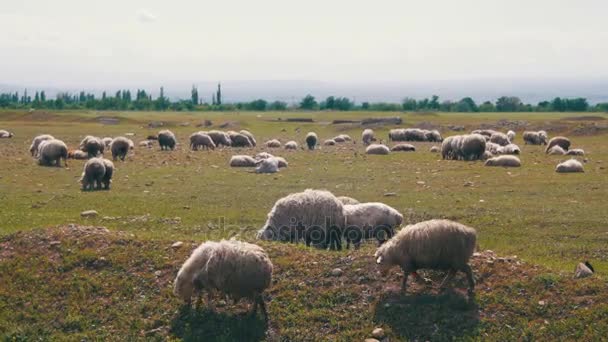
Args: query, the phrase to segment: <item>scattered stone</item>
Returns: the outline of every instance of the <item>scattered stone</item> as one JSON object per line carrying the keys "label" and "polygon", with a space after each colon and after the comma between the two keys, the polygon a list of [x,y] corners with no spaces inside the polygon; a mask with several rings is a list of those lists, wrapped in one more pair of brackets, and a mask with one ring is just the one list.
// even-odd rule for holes
{"label": "scattered stone", "polygon": [[363,341],[367,342],[381,342],[377,339],[373,338],[368,338]]}
{"label": "scattered stone", "polygon": [[588,277],[592,275],[593,275],[593,271],[584,263],[580,263],[576,266],[574,276],[575,280],[576,279]]}
{"label": "scattered stone", "polygon": [[425,182],[423,181],[417,181],[416,184],[419,185],[425,185]]}
{"label": "scattered stone", "polygon": [[98,216],[98,212],[94,210],[89,210],[81,212],[80,216],[84,218],[88,218],[97,217]]}
{"label": "scattered stone", "polygon": [[338,268],[336,268],[331,271],[331,275],[335,277],[341,276],[343,273],[342,269]]}
{"label": "scattered stone", "polygon": [[154,273],[156,277],[160,277],[162,273],[162,271],[158,270],[154,272]]}
{"label": "scattered stone", "polygon": [[474,185],[474,183],[470,181],[466,181],[463,186],[466,187],[470,187]]}
{"label": "scattered stone", "polygon": [[180,248],[183,244],[183,242],[182,241],[178,241],[174,243],[170,246],[173,248]]}
{"label": "scattered stone", "polygon": [[393,192],[388,192],[383,195],[386,197],[392,197],[397,196],[397,193]]}
{"label": "scattered stone", "polygon": [[372,336],[375,338],[380,340],[384,338],[385,337],[385,333],[383,329],[381,328],[375,328],[372,332]]}
{"label": "scattered stone", "polygon": [[545,304],[546,304],[544,300],[542,300],[538,302],[538,305],[541,306],[545,306]]}
{"label": "scattered stone", "polygon": [[56,246],[61,244],[61,242],[59,241],[52,241],[48,244],[50,244],[50,246]]}

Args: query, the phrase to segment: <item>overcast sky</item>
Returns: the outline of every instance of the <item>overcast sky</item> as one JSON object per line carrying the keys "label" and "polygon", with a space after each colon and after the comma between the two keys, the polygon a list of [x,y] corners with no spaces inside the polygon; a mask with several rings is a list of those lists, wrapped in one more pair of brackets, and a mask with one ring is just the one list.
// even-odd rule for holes
{"label": "overcast sky", "polygon": [[244,80],[314,80],[344,82],[385,82],[502,78],[595,78],[608,77],[608,0],[364,0],[205,0],[141,1],[23,0],[2,2],[0,6],[0,83],[61,86],[106,87],[126,85],[155,85],[167,82],[189,82]]}

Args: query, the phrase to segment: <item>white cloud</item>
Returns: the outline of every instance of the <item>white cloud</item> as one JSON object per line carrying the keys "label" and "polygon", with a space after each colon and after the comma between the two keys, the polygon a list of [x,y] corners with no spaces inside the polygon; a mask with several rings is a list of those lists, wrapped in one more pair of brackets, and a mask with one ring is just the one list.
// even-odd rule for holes
{"label": "white cloud", "polygon": [[157,20],[157,16],[145,9],[141,9],[137,11],[137,17],[140,22],[145,23],[149,23],[154,22]]}

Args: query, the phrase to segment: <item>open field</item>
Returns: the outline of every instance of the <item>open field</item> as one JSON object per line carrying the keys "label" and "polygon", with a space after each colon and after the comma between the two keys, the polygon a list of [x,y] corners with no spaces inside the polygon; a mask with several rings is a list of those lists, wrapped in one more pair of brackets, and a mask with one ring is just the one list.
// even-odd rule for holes
{"label": "open field", "polygon": [[[15,138],[0,140],[0,334],[7,338],[133,339],[274,340],[362,340],[380,325],[393,340],[442,340],[455,338],[489,340],[530,339],[597,339],[608,336],[608,244],[608,115],[592,113],[537,113],[420,114],[352,112],[274,113],[207,113],[0,112],[0,128],[15,132]],[[473,260],[479,285],[475,302],[466,302],[461,290],[439,295],[436,288],[413,287],[407,295],[396,294],[401,276],[396,268],[387,280],[377,275],[373,262],[374,246],[370,243],[357,251],[320,251],[290,244],[264,243],[277,269],[268,297],[270,320],[267,326],[261,319],[243,316],[244,307],[231,305],[216,312],[198,310],[193,317],[180,312],[180,302],[171,294],[171,281],[190,251],[191,243],[234,236],[251,241],[277,198],[308,188],[322,188],[366,202],[381,201],[403,212],[407,224],[433,218],[448,218],[477,228],[479,251],[492,250],[499,256],[518,256],[512,260],[494,261],[490,252]],[[464,126],[466,132],[485,126],[503,131],[517,127],[516,143],[522,148],[522,168],[509,169],[484,167],[482,162],[442,161],[440,155],[428,152],[432,143],[413,143],[419,149],[413,153],[393,153],[387,156],[367,156],[360,141],[361,128],[358,124],[331,125],[332,119],[358,119],[379,116],[402,116],[402,127],[439,128],[444,137],[457,133],[449,127]],[[75,149],[84,135],[113,136],[135,133],[135,143],[160,129],[146,127],[151,121],[162,121],[176,134],[181,145],[174,152],[137,148],[126,162],[118,162],[111,191],[81,192],[78,182],[84,161],[69,160],[69,169],[39,167],[27,152],[33,136],[48,132]],[[255,134],[259,147],[247,150],[187,151],[187,138],[205,118],[213,122],[212,130],[227,122],[229,130],[247,129]],[[524,129],[546,129],[550,136],[565,135],[586,152],[585,174],[556,174],[554,168],[565,156],[546,156],[542,146],[526,146],[520,136]],[[316,131],[321,141],[341,133],[349,134],[358,142],[314,151],[269,150],[261,146],[268,139],[303,141],[307,131]],[[227,167],[231,154],[253,154],[263,150],[287,158],[289,167],[274,175],[257,175],[247,169]],[[575,264],[588,259],[597,271],[593,277],[577,281],[570,279]],[[108,227],[109,233],[69,231],[67,224]],[[79,213],[92,208],[100,213],[98,218],[83,219]],[[111,116],[119,118],[118,125],[102,125],[98,118]],[[389,126],[374,127],[377,137],[386,141]],[[314,118],[314,123],[286,122],[288,117]],[[328,273],[339,266],[345,275],[332,278]],[[188,242],[177,251],[169,247],[177,240]],[[441,274],[429,273],[437,286]]]}

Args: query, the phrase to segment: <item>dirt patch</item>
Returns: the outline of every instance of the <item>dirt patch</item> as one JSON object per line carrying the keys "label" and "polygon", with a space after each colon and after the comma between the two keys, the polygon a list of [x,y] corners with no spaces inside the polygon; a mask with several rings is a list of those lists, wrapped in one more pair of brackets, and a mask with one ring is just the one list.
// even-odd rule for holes
{"label": "dirt patch", "polygon": [[597,116],[580,116],[576,117],[566,117],[561,120],[568,121],[602,121],[607,119],[605,117]]}
{"label": "dirt patch", "polygon": [[571,135],[583,136],[587,136],[603,134],[608,133],[608,124],[587,123],[576,126],[571,131]]}

